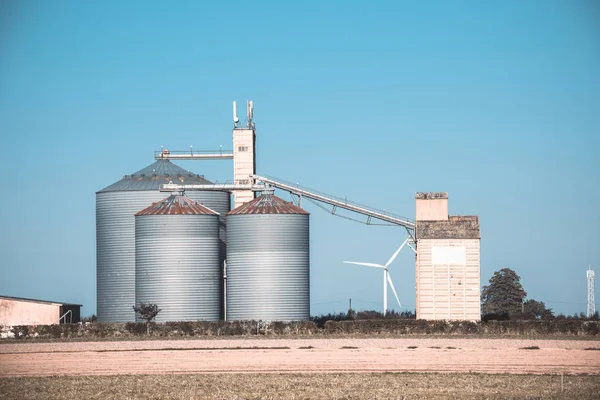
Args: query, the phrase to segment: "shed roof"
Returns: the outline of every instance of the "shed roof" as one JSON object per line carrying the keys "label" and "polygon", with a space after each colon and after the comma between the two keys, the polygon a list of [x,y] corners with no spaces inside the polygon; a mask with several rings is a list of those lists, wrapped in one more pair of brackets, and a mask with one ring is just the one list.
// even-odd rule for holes
{"label": "shed roof", "polygon": [[154,163],[130,175],[126,175],[120,180],[106,187],[98,192],[131,191],[159,190],[161,184],[166,184],[170,182],[178,184],[213,184],[200,175],[192,173],[180,167],[168,160],[160,159]]}
{"label": "shed roof", "polygon": [[26,298],[7,296],[0,295],[0,299],[12,300],[17,301],[32,302],[46,304],[68,305],[77,306],[81,307],[82,305],[80,304],[61,302],[43,300]]}
{"label": "shed roof", "polygon": [[272,194],[263,194],[257,198],[247,203],[246,203],[227,213],[227,215],[261,214],[299,214],[308,215],[309,213],[303,209]]}
{"label": "shed roof", "polygon": [[167,198],[150,206],[135,214],[135,216],[154,215],[219,215],[218,213],[196,201],[193,200],[183,195],[172,195]]}

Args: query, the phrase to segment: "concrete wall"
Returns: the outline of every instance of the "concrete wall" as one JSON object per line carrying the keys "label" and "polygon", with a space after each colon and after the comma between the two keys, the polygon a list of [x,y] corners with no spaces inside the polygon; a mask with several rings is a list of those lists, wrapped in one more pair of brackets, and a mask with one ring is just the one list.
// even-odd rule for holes
{"label": "concrete wall", "polygon": [[448,195],[444,191],[439,193],[417,193],[416,198],[416,219],[419,221],[431,221],[448,220]]}
{"label": "concrete wall", "polygon": [[60,315],[60,304],[50,303],[42,303],[27,301],[8,299],[0,299],[0,325],[43,325],[58,324]]}
{"label": "concrete wall", "polygon": [[[255,160],[255,131],[252,129],[233,129],[234,181],[235,184],[252,184],[250,176],[256,173]],[[234,209],[254,199],[254,192],[250,191],[233,191],[234,197]]]}
{"label": "concrete wall", "polygon": [[417,227],[416,234],[419,239],[480,239],[480,227],[479,218],[476,216],[450,216],[444,221],[417,221]]}
{"label": "concrete wall", "polygon": [[437,320],[467,320],[476,321],[480,320],[480,239],[419,239],[417,249],[416,288],[416,310],[418,319]]}

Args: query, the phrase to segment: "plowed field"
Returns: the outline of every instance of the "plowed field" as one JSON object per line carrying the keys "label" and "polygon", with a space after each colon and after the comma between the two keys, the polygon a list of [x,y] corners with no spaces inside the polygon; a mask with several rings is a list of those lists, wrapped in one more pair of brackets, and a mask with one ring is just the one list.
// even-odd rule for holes
{"label": "plowed field", "polygon": [[411,372],[462,372],[528,374],[589,374],[600,375],[600,341],[489,339],[435,339],[402,338],[398,339],[273,339],[139,341],[0,344],[0,377],[61,375],[65,376],[143,374],[257,373]]}

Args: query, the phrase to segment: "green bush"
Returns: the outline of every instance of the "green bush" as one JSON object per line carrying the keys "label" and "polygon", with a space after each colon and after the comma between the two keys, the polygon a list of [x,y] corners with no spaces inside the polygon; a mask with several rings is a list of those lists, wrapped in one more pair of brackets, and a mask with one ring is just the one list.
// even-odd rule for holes
{"label": "green bush", "polygon": [[[324,325],[321,329],[314,321],[296,321],[292,322],[276,321],[271,322],[261,321],[204,321],[152,323],[151,336],[168,338],[173,337],[240,336],[287,336],[321,334],[348,335],[355,334],[378,335],[405,335],[409,334],[428,335],[467,335],[471,334],[484,335],[526,336],[547,335],[578,335],[595,336],[600,334],[600,322],[575,319],[533,320],[491,320],[487,322],[457,321],[432,321],[408,319],[371,319],[369,320],[339,320],[319,321]],[[75,324],[26,326],[15,326],[11,328],[15,339],[48,339],[75,338],[90,339],[146,336],[146,323],[86,323]]]}
{"label": "green bush", "polygon": [[136,322],[129,322],[125,324],[125,330],[133,336],[137,336],[146,335],[146,323]]}
{"label": "green bush", "polygon": [[600,323],[597,321],[584,321],[582,327],[582,331],[584,335],[598,335],[600,332]]}
{"label": "green bush", "polygon": [[33,327],[32,332],[33,336],[39,338],[43,339],[66,338],[72,338],[80,336],[80,329],[81,325],[75,324],[65,324],[63,325],[55,324],[53,325],[40,325]]}
{"label": "green bush", "polygon": [[166,322],[163,326],[167,329],[174,335],[183,336],[193,336],[194,332],[194,323],[186,321],[177,321],[173,322]]}
{"label": "green bush", "polygon": [[29,337],[30,331],[30,326],[22,325],[16,325],[18,326],[13,326],[12,329],[14,336],[15,339],[26,339]]}
{"label": "green bush", "polygon": [[525,320],[521,321],[509,320],[503,321],[493,320],[486,322],[460,321],[448,321],[402,320],[364,320],[342,321],[326,321],[323,329],[325,334],[391,334],[395,335],[410,334],[444,334],[448,335],[459,334],[481,334],[518,336],[551,335],[597,335],[600,331],[600,324],[594,321],[568,320]]}

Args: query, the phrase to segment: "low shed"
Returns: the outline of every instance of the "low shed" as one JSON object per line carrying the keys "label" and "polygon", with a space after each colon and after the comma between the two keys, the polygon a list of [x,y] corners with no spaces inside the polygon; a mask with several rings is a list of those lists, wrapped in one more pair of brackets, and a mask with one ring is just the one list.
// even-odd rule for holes
{"label": "low shed", "polygon": [[81,305],[77,304],[65,303],[7,296],[0,296],[0,325],[6,325],[10,326],[21,325],[47,325],[63,323],[78,323],[80,320],[80,311]]}

